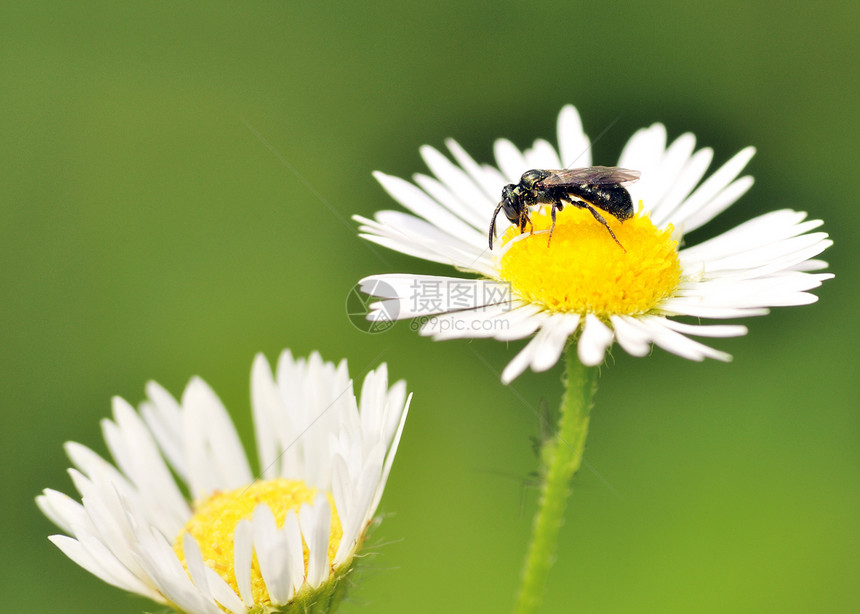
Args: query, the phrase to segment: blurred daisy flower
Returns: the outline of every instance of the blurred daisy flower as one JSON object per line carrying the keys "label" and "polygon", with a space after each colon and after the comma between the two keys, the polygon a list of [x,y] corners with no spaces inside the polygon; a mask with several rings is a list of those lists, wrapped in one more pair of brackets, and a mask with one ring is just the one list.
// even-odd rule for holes
{"label": "blurred daisy flower", "polygon": [[344,360],[336,366],[316,354],[297,360],[286,350],[280,357],[275,375],[262,355],[255,358],[251,377],[253,414],[261,474],[255,478],[236,431],[218,397],[200,378],[191,379],[179,402],[155,382],[147,384],[147,398],[137,411],[119,397],[113,400],[113,419],[101,423],[115,466],[84,446],[70,441],[65,448],[75,468],[68,470],[81,497],[81,502],[49,488],[36,500],[41,510],[68,535],[53,535],[49,539],[77,564],[112,585],[189,614],[327,612],[334,610],[348,583],[341,580],[350,569],[382,495],[399,441],[411,399],[402,380],[389,388],[385,364],[365,377],[359,403]]}
{"label": "blurred daisy flower", "polygon": [[627,187],[637,213],[623,223],[606,213],[606,229],[585,209],[569,206],[559,211],[549,244],[551,213],[548,207],[529,210],[530,226],[524,231],[499,214],[494,249],[488,249],[488,228],[505,184],[517,184],[526,170],[591,167],[591,146],[575,107],[565,106],[558,119],[558,152],[544,139],[522,153],[508,139],[495,142],[496,167],[475,162],[453,139],[445,142],[455,162],[430,146],[421,147],[422,157],[434,175],[414,174],[414,183],[376,171],[375,176],[390,195],[412,213],[380,211],[372,219],[356,216],[362,237],[389,248],[481,276],[477,279],[409,274],[372,275],[360,281],[361,291],[381,299],[371,305],[369,320],[420,318],[420,333],[440,339],[481,337],[508,341],[534,336],[504,370],[501,379],[507,384],[528,368],[542,372],[557,363],[569,337],[577,338],[578,359],[586,366],[599,365],[614,340],[632,356],[647,355],[652,343],[684,358],[730,360],[730,356],[689,337],[735,337],[748,332],[742,325],[705,325],[672,319],[678,315],[699,319],[725,319],[767,314],[769,307],[808,304],[818,299],[808,292],[833,275],[814,272],[828,265],[814,258],[832,243],[824,232],[810,232],[822,224],[821,220],[806,220],[806,213],[785,209],[759,216],[701,244],[684,246],[684,235],[704,225],[740,198],[754,184],[751,176],[738,177],[755,152],[751,146],[738,153],[702,182],[714,154],[710,148],[695,149],[696,139],[690,132],[667,144],[667,129],[660,123],[637,131],[624,147],[617,166],[641,172],[641,178]]}

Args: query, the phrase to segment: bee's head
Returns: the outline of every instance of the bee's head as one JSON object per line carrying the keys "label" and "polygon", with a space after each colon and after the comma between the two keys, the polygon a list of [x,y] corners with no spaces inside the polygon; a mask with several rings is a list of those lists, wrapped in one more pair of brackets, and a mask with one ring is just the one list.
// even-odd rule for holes
{"label": "bee's head", "polygon": [[522,199],[522,192],[520,186],[513,184],[508,184],[503,188],[500,202],[495,210],[490,224],[489,235],[489,249],[493,249],[494,238],[496,219],[499,212],[503,211],[506,217],[510,222],[518,225],[522,229],[527,218],[524,214],[527,209]]}

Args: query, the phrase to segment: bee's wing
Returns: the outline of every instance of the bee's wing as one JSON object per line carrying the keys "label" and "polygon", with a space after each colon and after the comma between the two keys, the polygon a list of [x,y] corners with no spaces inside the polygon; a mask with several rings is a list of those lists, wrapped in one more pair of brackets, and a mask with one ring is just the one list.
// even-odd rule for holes
{"label": "bee's wing", "polygon": [[640,178],[640,171],[631,170],[617,167],[593,166],[590,167],[550,171],[551,175],[539,183],[545,186],[561,186],[586,183],[595,185],[622,184],[632,183]]}

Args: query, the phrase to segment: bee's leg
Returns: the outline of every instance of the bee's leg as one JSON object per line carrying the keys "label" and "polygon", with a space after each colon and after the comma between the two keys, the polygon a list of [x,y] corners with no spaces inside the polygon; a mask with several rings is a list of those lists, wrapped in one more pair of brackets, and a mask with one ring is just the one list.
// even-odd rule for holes
{"label": "bee's leg", "polygon": [[[606,221],[589,203],[583,201],[582,206],[585,208],[593,215],[595,219],[603,225],[612,237],[613,239],[626,253],[627,251],[624,247],[618,240]],[[580,205],[577,203],[578,207]]]}
{"label": "bee's leg", "polygon": [[549,247],[556,222],[556,211],[562,211],[565,205],[561,202],[557,202],[552,205],[551,210],[551,216],[552,222],[551,226],[548,240],[547,247]]}
{"label": "bee's leg", "polygon": [[528,215],[527,208],[524,207],[520,217],[520,231],[521,233],[525,232],[526,223],[528,223],[530,227],[530,234],[533,233],[533,225]]}

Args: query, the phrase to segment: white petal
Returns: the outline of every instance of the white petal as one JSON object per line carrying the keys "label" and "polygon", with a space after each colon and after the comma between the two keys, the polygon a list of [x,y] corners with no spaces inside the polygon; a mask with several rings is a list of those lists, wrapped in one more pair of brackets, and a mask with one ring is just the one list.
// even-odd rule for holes
{"label": "white petal", "polygon": [[266,504],[262,503],[254,509],[252,522],[253,526],[253,541],[261,575],[273,604],[278,605],[287,603],[291,597],[291,587],[288,581],[286,553],[287,549],[286,536],[278,530],[270,508]]}
{"label": "white petal", "polygon": [[[157,592],[149,588],[128,572],[120,573],[123,569],[117,565],[115,559],[104,546],[95,540],[91,540],[89,548],[85,547],[80,541],[64,535],[53,535],[48,538],[55,545],[70,559],[81,567],[105,582],[120,589],[136,593],[163,604],[165,599]],[[92,548],[97,545],[97,549]]]}
{"label": "white petal", "polygon": [[[676,211],[699,182],[704,175],[713,158],[713,150],[709,148],[703,148],[695,153],[685,165],[674,183],[658,203],[645,203],[646,208],[652,211],[651,217],[654,224],[661,228],[673,219]],[[632,197],[635,193],[636,183],[629,187]],[[634,198],[634,204],[637,200],[638,196]]]}
{"label": "white petal", "polygon": [[686,133],[677,138],[666,150],[660,161],[659,165],[650,172],[643,175],[636,184],[634,204],[640,198],[645,201],[645,207],[655,212],[681,176],[685,167],[689,162],[695,147],[695,137],[690,133]]}
{"label": "white petal", "polygon": [[383,468],[383,459],[387,446],[380,442],[364,461],[359,475],[354,480],[354,495],[352,505],[353,509],[346,511],[347,521],[343,523],[344,529],[344,538],[349,539],[355,543],[373,516],[372,503],[376,497]]}
{"label": "white petal", "polygon": [[503,306],[511,303],[512,298],[510,285],[505,282],[482,279],[468,279],[445,277],[414,275],[382,275],[361,279],[359,285],[362,292],[389,300],[370,304],[370,318],[402,319],[446,313],[458,312],[498,305]]}
{"label": "white petal", "polygon": [[[73,532],[75,536],[89,553],[95,558],[108,574],[122,583],[128,590],[148,596],[157,595],[156,587],[149,576],[137,563],[130,554],[131,544],[115,538],[108,540],[102,537],[110,532],[103,527],[100,535],[81,531],[76,527]],[[89,508],[93,508],[93,505],[85,505]],[[130,538],[129,542],[134,543]]]}
{"label": "white petal", "polygon": [[481,217],[491,212],[496,203],[494,198],[488,197],[474,181],[461,169],[452,163],[443,155],[432,147],[424,146],[420,148],[420,152],[425,162],[434,174],[460,202],[464,211],[470,213],[464,213],[468,219],[472,219],[479,228]]}
{"label": "white petal", "polygon": [[489,213],[495,208],[495,202],[481,197],[481,205],[472,204],[472,206],[467,205],[443,183],[432,177],[419,173],[413,174],[413,180],[434,200],[441,204],[453,219],[443,215],[427,220],[447,232],[469,243],[482,243],[487,233]]}
{"label": "white petal", "polygon": [[169,392],[155,382],[151,381],[146,384],[146,390],[149,401],[142,403],[140,407],[141,414],[148,427],[173,470],[187,483],[188,473],[185,461],[183,445],[182,413],[180,405]]}
{"label": "white petal", "polygon": [[512,305],[508,303],[493,305],[474,310],[461,311],[453,313],[439,315],[427,321],[422,327],[421,334],[430,335],[437,341],[466,337],[477,338],[492,338],[499,332],[506,332],[510,325],[508,315],[512,310]]}
{"label": "white petal", "polygon": [[278,462],[279,452],[277,435],[280,430],[275,426],[279,421],[278,417],[283,415],[286,411],[282,401],[270,367],[268,362],[262,354],[258,354],[255,358],[252,367],[251,388],[252,411],[254,419],[254,427],[261,471],[263,479],[274,479],[278,474]]}
{"label": "white petal", "polygon": [[242,601],[248,607],[253,606],[254,602],[251,579],[253,552],[253,527],[251,521],[247,519],[242,519],[237,524],[234,533],[234,575]]}
{"label": "white petal", "polygon": [[244,450],[227,412],[220,400],[211,388],[201,379],[194,377],[185,389],[182,402],[185,422],[184,426],[191,471],[191,481],[190,486],[195,499],[201,498],[216,490],[230,490],[250,483],[253,479]]}
{"label": "white petal", "polygon": [[299,523],[309,551],[308,558],[307,582],[310,586],[315,588],[319,586],[329,577],[329,567],[327,555],[330,532],[331,509],[326,498],[320,494],[315,499],[313,505],[303,504],[300,509],[299,516]]}
{"label": "white petal", "polygon": [[[480,241],[482,233],[477,232],[477,228],[482,228],[485,222],[481,220],[480,225],[473,225],[467,222],[468,216],[464,217],[464,213],[469,212],[457,196],[429,177],[418,175],[420,185],[431,190],[441,197],[438,201],[411,183],[397,177],[376,171],[374,176],[388,193],[410,211],[446,233],[465,241],[471,242]],[[488,201],[485,210],[492,206]],[[480,219],[476,212],[475,218]]]}
{"label": "white petal", "polygon": [[498,200],[502,188],[506,182],[497,169],[488,170],[488,169],[477,164],[471,156],[453,139],[446,139],[445,143],[449,150],[460,165],[469,175],[474,182],[481,187],[484,194],[489,200],[492,203]]}
{"label": "white petal", "polygon": [[711,305],[706,303],[699,297],[679,297],[663,300],[658,306],[659,311],[668,315],[683,315],[708,318],[723,319],[765,315],[770,312],[767,308],[747,307],[732,307],[721,305]]}
{"label": "white petal", "polygon": [[[343,456],[337,456],[333,468],[333,495],[336,508],[341,519],[347,510],[355,510],[355,494],[349,469]],[[335,555],[333,562],[335,566],[340,565],[352,552],[354,544],[352,539],[348,540],[342,537]]]}
{"label": "white petal", "polygon": [[[526,337],[535,332],[541,324],[548,316],[539,305],[513,302],[511,310],[505,311],[500,311],[488,314],[488,318],[476,320],[470,318],[471,314],[464,314],[462,320],[460,313],[441,314],[427,320],[419,330],[419,334],[447,339],[456,338],[477,338],[490,337],[500,340],[514,340]],[[492,325],[478,327],[470,324],[477,321],[490,321]]]}
{"label": "white petal", "polygon": [[37,507],[56,525],[67,533],[72,533],[72,524],[80,524],[86,521],[86,513],[82,505],[64,493],[49,489],[45,489],[42,494],[36,498]]}
{"label": "white petal", "polygon": [[142,420],[130,405],[118,396],[113,401],[113,410],[115,422],[103,421],[103,430],[107,444],[123,472],[130,477],[144,501],[150,502],[151,519],[165,534],[176,534],[184,525],[191,511],[161,455],[149,431]]}
{"label": "white petal", "polygon": [[746,335],[748,331],[747,327],[742,325],[695,325],[679,322],[674,320],[666,319],[662,324],[670,329],[680,333],[706,337],[733,337]]}
{"label": "white petal", "polygon": [[301,587],[304,581],[305,573],[305,566],[302,536],[297,514],[294,510],[290,510],[285,519],[284,524],[281,530],[284,536],[287,546],[284,554],[287,565],[286,579],[291,587],[291,594],[294,595]]}
{"label": "white petal", "polygon": [[359,229],[361,237],[394,250],[423,259],[450,265],[468,271],[473,271],[486,276],[493,276],[495,270],[488,247],[487,235],[481,235],[481,242],[471,243],[458,239],[427,222],[411,215],[393,211],[381,211],[376,214],[376,221],[354,216],[361,224]]}
{"label": "white petal", "polygon": [[683,270],[695,271],[709,278],[753,279],[770,276],[788,271],[793,273],[796,267],[810,258],[818,255],[832,244],[825,233],[811,233],[767,245],[758,246],[741,253],[736,253],[720,258],[715,257],[699,263],[691,262],[689,258],[681,256]]}
{"label": "white petal", "polygon": [[667,135],[665,126],[659,123],[654,123],[650,127],[637,130],[622,150],[618,166],[630,169],[639,170],[643,177],[656,173],[662,159],[666,145]]}
{"label": "white petal", "polygon": [[580,317],[575,314],[554,314],[546,318],[535,336],[526,346],[505,368],[501,377],[502,383],[508,384],[521,374],[528,367],[537,372],[545,371],[554,365],[558,360],[570,335],[578,328]]}
{"label": "white petal", "polygon": [[244,605],[238,597],[220,576],[206,566],[203,560],[201,551],[197,542],[187,531],[183,536],[183,551],[186,564],[193,583],[207,598],[214,599],[234,614],[240,614],[245,611]]}
{"label": "white petal", "polygon": [[94,480],[86,485],[82,476],[72,474],[76,484],[86,494],[82,498],[82,503],[90,521],[85,526],[77,525],[73,526],[73,535],[84,542],[84,533],[91,534],[109,549],[119,563],[143,582],[148,583],[147,575],[136,562],[132,554],[136,546],[136,527],[145,527],[158,530],[156,526],[148,521],[149,514],[140,498],[133,492],[122,494],[115,484],[101,476],[94,476]]}
{"label": "white petal", "polygon": [[[385,402],[388,388],[388,372],[386,363],[381,363],[378,368],[368,372],[361,386],[359,413],[360,425],[355,423],[354,427],[360,427],[362,435],[375,436],[380,432],[380,427],[384,420],[384,414],[387,409]],[[350,412],[350,418],[354,413]]]}
{"label": "white petal", "polygon": [[91,476],[98,474],[103,474],[113,483],[124,491],[129,491],[133,490],[131,483],[112,465],[103,459],[90,449],[76,442],[69,441],[64,444],[64,448],[73,465],[81,471],[84,475]]}
{"label": "white petal", "polygon": [[518,183],[523,173],[529,169],[528,164],[521,152],[516,147],[512,142],[506,139],[498,139],[494,144],[494,152],[498,166],[508,183]]}
{"label": "white petal", "polygon": [[[811,259],[789,267],[789,270],[802,271],[812,271],[826,268],[830,265],[825,261],[817,259]],[[828,276],[821,279],[829,279],[833,277],[833,274],[825,274]]]}
{"label": "white petal", "polygon": [[382,427],[382,432],[381,436],[384,441],[391,443],[400,423],[402,413],[404,412],[408,398],[410,395],[407,390],[406,381],[400,380],[391,385],[388,392],[388,397],[386,402],[387,410],[385,422]]}
{"label": "white petal", "polygon": [[729,188],[731,183],[743,169],[755,153],[755,148],[747,147],[739,152],[712,175],[691,195],[684,202],[672,216],[671,221],[686,233],[691,231],[713,218],[721,209],[709,215],[697,215],[703,211],[707,211],[708,204],[717,197],[720,193]]}
{"label": "white petal", "polygon": [[[379,504],[385,488],[402,435],[412,398],[412,394],[410,394],[404,403],[397,427],[387,453],[380,478],[374,496],[368,509],[367,516],[371,518],[376,511]],[[334,559],[334,565],[338,565],[346,558],[347,552],[342,553],[340,547]]]}
{"label": "white petal", "polygon": [[712,198],[708,203],[687,219],[678,221],[678,225],[688,232],[703,225],[715,217],[737,201],[742,196],[752,187],[754,180],[751,176],[745,176],[735,181]]}
{"label": "white petal", "polygon": [[639,327],[635,325],[635,319],[630,316],[613,315],[611,319],[616,338],[619,344],[625,351],[634,356],[641,357],[645,356],[650,352],[651,342],[651,337]]}
{"label": "white petal", "polygon": [[539,335],[543,333],[543,343],[536,351],[530,367],[537,372],[542,372],[552,367],[559,359],[569,338],[576,330],[579,324],[580,318],[577,314],[554,314],[549,322],[544,325]]}
{"label": "white petal", "polygon": [[703,282],[682,284],[676,297],[679,301],[685,299],[714,307],[743,308],[754,308],[784,306],[814,302],[813,296],[804,291],[817,287],[821,281],[814,275],[790,271],[770,277],[747,279],[717,278]]}
{"label": "white petal", "polygon": [[557,131],[561,163],[560,168],[588,167],[592,165],[591,144],[583,129],[580,117],[575,107],[567,104],[560,112],[557,124]]}
{"label": "white petal", "polygon": [[243,614],[248,610],[240,597],[238,597],[228,583],[216,572],[208,566],[204,570],[214,599],[225,608],[233,614]]}
{"label": "white petal", "polygon": [[666,319],[653,316],[644,316],[637,321],[648,329],[655,344],[672,353],[691,360],[700,361],[707,357],[723,361],[731,361],[731,355],[714,349],[692,340],[672,330],[665,325]]}
{"label": "white petal", "polygon": [[138,535],[141,546],[135,553],[141,566],[145,568],[166,599],[178,606],[180,610],[195,614],[218,614],[222,612],[211,597],[205,594],[192,582],[173,550],[161,533],[143,530]]}
{"label": "white petal", "polygon": [[583,331],[578,344],[578,355],[582,363],[587,366],[596,366],[602,363],[606,350],[612,342],[614,337],[612,330],[592,314],[587,314],[585,321]]}
{"label": "white petal", "polygon": [[550,169],[561,169],[563,166],[555,150],[550,143],[543,139],[539,139],[534,142],[534,146],[523,153],[529,168]]}
{"label": "white petal", "polygon": [[105,571],[102,565],[99,564],[98,560],[89,553],[78,540],[65,535],[52,535],[47,538],[64,553],[68,558],[87,571],[109,584],[118,588],[129,590],[129,588],[125,586]]}
{"label": "white petal", "polygon": [[501,374],[501,380],[503,384],[508,384],[515,379],[525,371],[530,363],[537,346],[535,342],[536,337],[527,343],[527,345],[510,361]]}
{"label": "white petal", "polygon": [[[136,493],[131,489],[126,489],[120,484],[111,480],[108,475],[97,471],[92,474],[92,480],[71,468],[68,472],[82,497],[82,504],[86,514],[86,521],[82,523],[72,522],[72,534],[79,538],[83,533],[89,533],[94,535],[115,553],[117,557],[122,557],[122,562],[137,572],[128,556],[128,547],[131,540],[131,510],[138,512],[133,521],[148,525],[146,512]],[[125,504],[124,501],[135,501],[131,504]]]}
{"label": "white petal", "polygon": [[822,224],[821,220],[802,221],[806,218],[807,213],[785,209],[770,212],[747,221],[713,238],[696,245],[683,249],[680,253],[682,263],[700,260],[708,261],[732,255],[746,252],[754,248],[778,243],[784,240],[801,235],[814,229]]}

